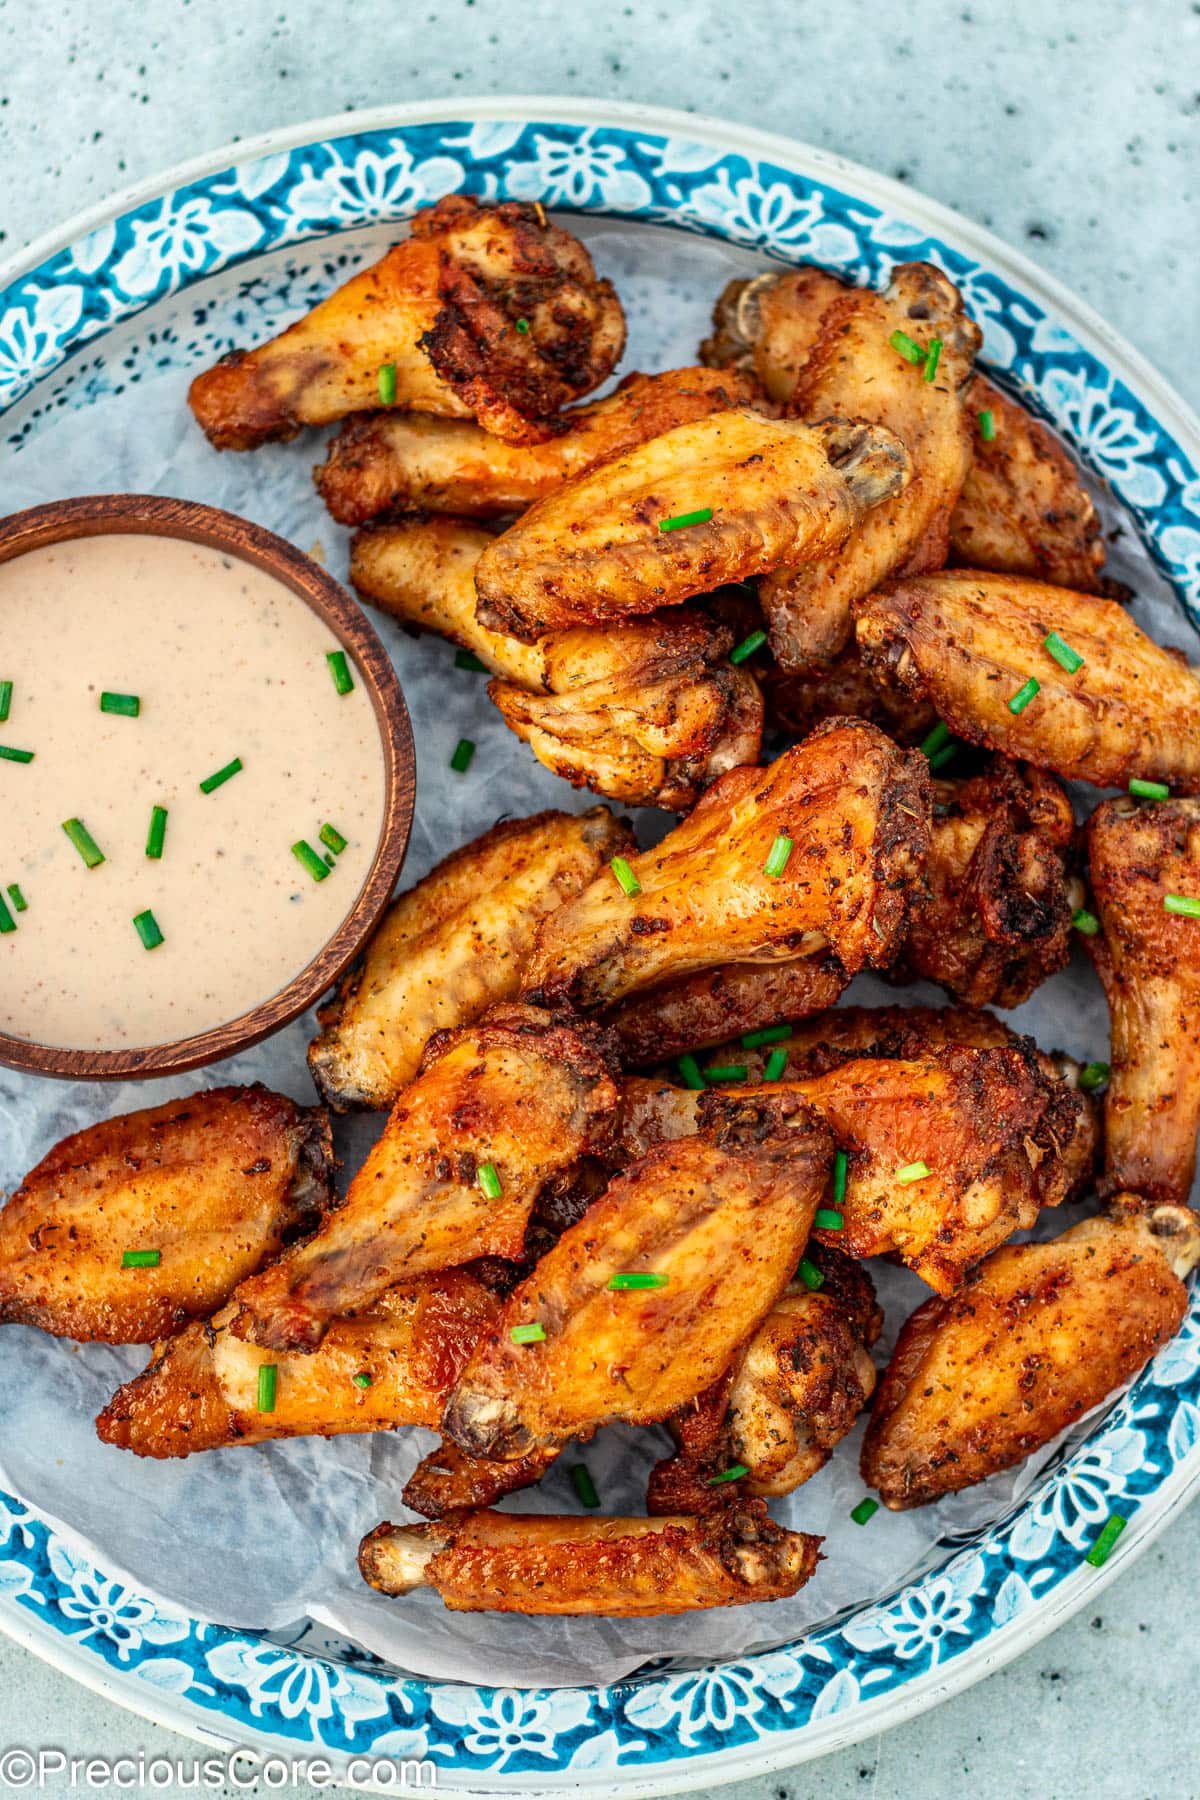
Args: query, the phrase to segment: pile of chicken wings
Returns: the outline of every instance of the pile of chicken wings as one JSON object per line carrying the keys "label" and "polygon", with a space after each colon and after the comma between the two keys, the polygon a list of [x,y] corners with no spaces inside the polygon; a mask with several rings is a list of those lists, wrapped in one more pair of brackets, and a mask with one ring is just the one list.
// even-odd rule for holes
{"label": "pile of chicken wings", "polygon": [[[775,1524],[766,1503],[809,1480],[869,1406],[861,1475],[891,1509],[924,1505],[1018,1463],[1127,1381],[1181,1324],[1200,1226],[1189,1206],[1200,1102],[1200,797],[1200,679],[1138,629],[1105,576],[1098,515],[1064,446],[1016,400],[974,372],[981,336],[945,272],[900,264],[881,293],[807,267],[730,284],[696,367],[630,376],[596,401],[624,346],[621,304],[580,243],[536,207],[453,197],[417,216],[411,235],[268,345],[230,355],[192,384],[192,411],[217,448],[238,450],[340,420],[315,481],[334,519],[353,527],[352,580],[364,600],[475,655],[503,718],[547,767],[605,800],[681,815],[651,850],[609,806],[504,820],[397,898],[362,958],[322,1009],[308,1064],[324,1104],[307,1109],[257,1089],[222,1089],[89,1128],[53,1150],[0,1212],[0,1318],[77,1339],[154,1344],[152,1360],[100,1413],[100,1438],[146,1458],[300,1436],[434,1426],[443,1437],[402,1495],[426,1523],[382,1523],[360,1545],[362,1575],[385,1594],[432,1587],[449,1608],[638,1616],[789,1596],[814,1573],[820,1539]],[[1015,1006],[1066,964],[1075,938],[1093,960],[1111,1010],[1111,1070],[1041,1049],[985,1008]],[[610,1422],[668,1426],[677,1448],[651,1475],[644,1517],[604,1517],[580,1446]],[[881,1375],[871,1354],[884,1324],[867,1265],[879,1255],[903,1263],[929,1287]],[[386,1112],[382,1135],[337,1201],[329,1112]],[[946,1007],[836,1005],[862,970],[941,984]],[[577,1517],[493,1510],[566,1455],[581,1499]],[[1094,1195],[1101,1209],[1067,1231],[1018,1242],[1044,1209]],[[153,1242],[155,1266],[122,1267],[124,1247]],[[1063,781],[1126,791],[1099,801]]]}

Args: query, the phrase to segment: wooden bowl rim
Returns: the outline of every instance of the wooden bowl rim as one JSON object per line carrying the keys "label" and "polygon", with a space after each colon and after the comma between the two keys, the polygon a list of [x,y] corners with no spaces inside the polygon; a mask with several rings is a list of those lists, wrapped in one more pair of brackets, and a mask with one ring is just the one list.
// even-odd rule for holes
{"label": "wooden bowl rim", "polygon": [[350,653],[369,693],[386,762],[384,811],[376,853],[352,907],[315,957],[276,994],[233,1019],[186,1038],[164,1044],[100,1051],[47,1046],[0,1031],[0,1065],[62,1079],[109,1080],[161,1078],[190,1070],[247,1049],[298,1017],[334,984],[361,951],[389,903],[408,848],[415,802],[416,764],[411,721],[398,676],[371,623],[347,590],[311,557],[274,532],[230,512],[202,503],[162,496],[120,493],[63,499],[26,509],[0,520],[0,563],[57,542],[108,534],[171,536],[224,551],[276,577],[317,614]]}

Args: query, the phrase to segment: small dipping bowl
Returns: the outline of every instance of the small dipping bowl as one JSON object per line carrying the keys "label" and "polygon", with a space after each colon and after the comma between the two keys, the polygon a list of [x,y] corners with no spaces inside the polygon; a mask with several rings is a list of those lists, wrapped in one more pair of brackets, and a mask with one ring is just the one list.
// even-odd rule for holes
{"label": "small dipping bowl", "polygon": [[[390,901],[408,847],[415,797],[415,752],[408,710],[392,664],[360,607],[324,568],[278,535],[235,515],[205,505],[165,497],[123,494],[67,499],[36,507],[0,520],[0,564],[67,541],[115,534],[177,539],[212,550],[270,576],[305,604],[329,631],[332,649],[344,649],[355,682],[363,687],[374,711],[383,763],[382,821],[373,857],[340,923],[304,967],[275,993],[232,1018],[173,1041],[115,1048],[71,1048],[38,1042],[0,1029],[0,1063],[20,1070],[67,1079],[147,1079],[181,1072],[230,1056],[265,1038],[307,1010],[340,976],[360,952]],[[0,741],[17,735],[16,719],[0,726]],[[6,636],[0,619],[0,644]]]}

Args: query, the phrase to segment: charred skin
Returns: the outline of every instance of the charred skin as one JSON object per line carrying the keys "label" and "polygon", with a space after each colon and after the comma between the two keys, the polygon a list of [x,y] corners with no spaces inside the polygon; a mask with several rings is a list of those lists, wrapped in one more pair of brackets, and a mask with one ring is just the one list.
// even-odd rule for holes
{"label": "charred skin", "polygon": [[441,1519],[449,1515],[490,1506],[505,1496],[536,1484],[558,1456],[553,1450],[505,1463],[470,1455],[446,1440],[422,1459],[404,1487],[402,1497],[405,1506],[428,1519]]}
{"label": "charred skin", "polygon": [[782,1021],[797,1020],[834,1006],[850,979],[836,958],[817,956],[781,964],[728,963],[628,997],[600,1015],[617,1042],[623,1067],[638,1069],[654,1066],[674,1057]]}

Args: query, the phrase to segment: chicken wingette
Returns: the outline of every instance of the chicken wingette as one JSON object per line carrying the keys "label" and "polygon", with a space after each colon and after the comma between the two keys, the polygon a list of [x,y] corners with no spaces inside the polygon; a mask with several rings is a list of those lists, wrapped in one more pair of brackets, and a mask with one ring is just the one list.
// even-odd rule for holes
{"label": "chicken wingette", "polygon": [[333,1153],[328,1121],[322,1109],[305,1109],[261,1087],[224,1087],[99,1122],[64,1139],[31,1172],[0,1212],[0,1321],[32,1325],[52,1335],[112,1343],[148,1343],[180,1330],[192,1319],[205,1319],[224,1303],[238,1282],[275,1257],[289,1240],[315,1227],[332,1198]]}
{"label": "chicken wingette", "polygon": [[815,955],[798,961],[775,964],[726,964],[669,982],[646,993],[636,992],[599,1016],[616,1041],[623,1066],[643,1068],[745,1032],[823,1012],[834,1006],[850,979],[836,957]]}
{"label": "chicken wingette", "polygon": [[401,1496],[406,1507],[426,1518],[439,1519],[449,1514],[487,1507],[507,1495],[538,1483],[559,1454],[553,1449],[509,1462],[500,1462],[469,1454],[445,1439],[422,1459],[406,1484]]}
{"label": "chicken wingette", "polygon": [[806,265],[781,273],[766,273],[750,279],[736,279],[726,284],[713,310],[714,334],[701,345],[701,359],[711,367],[754,377],[774,404],[785,405],[792,399],[802,372],[820,339],[822,318],[831,306],[851,292],[843,280],[818,266]]}

